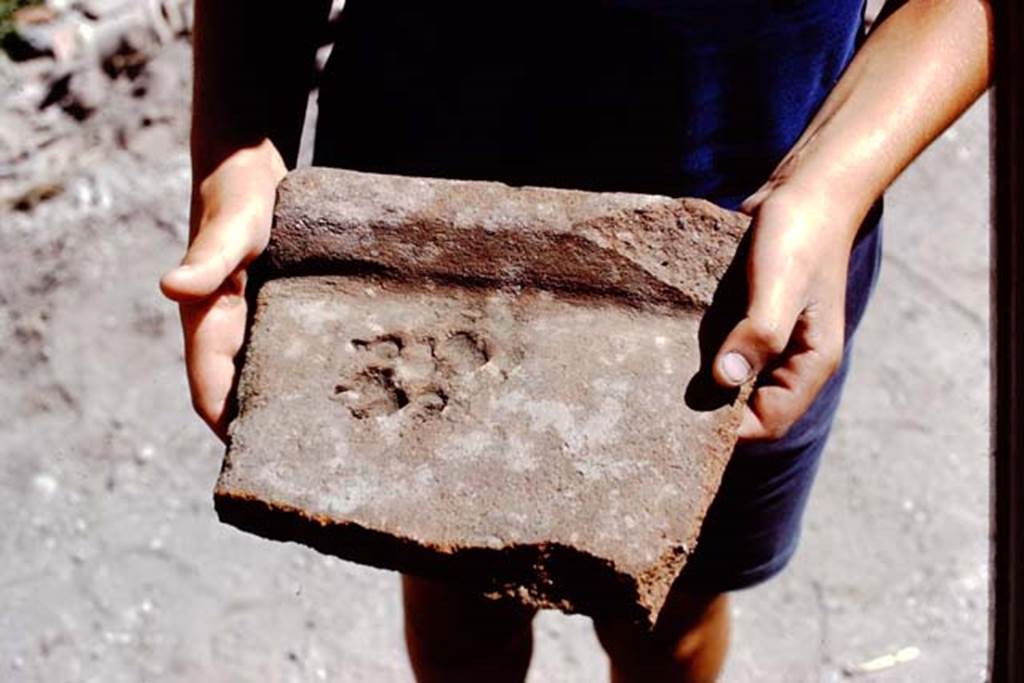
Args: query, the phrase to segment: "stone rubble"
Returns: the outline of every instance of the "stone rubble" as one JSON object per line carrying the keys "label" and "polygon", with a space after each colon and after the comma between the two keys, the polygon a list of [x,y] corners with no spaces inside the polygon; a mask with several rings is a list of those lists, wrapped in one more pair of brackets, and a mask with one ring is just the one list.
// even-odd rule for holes
{"label": "stone rubble", "polygon": [[187,97],[190,92],[188,69],[191,4],[185,0],[113,0],[89,2],[51,2],[24,7],[14,13],[11,32],[1,41],[0,70],[0,208],[26,212],[74,187],[76,177],[106,172],[95,156],[113,149],[139,157],[163,158],[180,152],[186,139]]}

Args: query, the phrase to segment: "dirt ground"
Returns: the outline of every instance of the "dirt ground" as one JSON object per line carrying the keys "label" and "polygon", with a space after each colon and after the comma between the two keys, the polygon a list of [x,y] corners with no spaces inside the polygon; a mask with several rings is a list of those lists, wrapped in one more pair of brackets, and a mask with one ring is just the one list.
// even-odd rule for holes
{"label": "dirt ground", "polygon": [[[411,681],[402,644],[397,576],[319,555],[300,546],[263,541],[217,523],[210,494],[222,448],[190,412],[175,308],[159,295],[157,279],[184,251],[189,176],[186,137],[189,48],[182,38],[166,43],[126,71],[88,76],[55,94],[55,64],[46,59],[14,64],[0,56],[0,425],[0,652],[0,680],[17,682],[262,681]],[[988,117],[983,102],[937,142],[888,193],[886,257],[880,284],[859,336],[853,375],[808,514],[800,553],[780,579],[735,596],[735,644],[724,681],[976,681],[985,678],[988,582]],[[532,682],[606,680],[606,664],[586,619],[545,612],[539,617]]]}

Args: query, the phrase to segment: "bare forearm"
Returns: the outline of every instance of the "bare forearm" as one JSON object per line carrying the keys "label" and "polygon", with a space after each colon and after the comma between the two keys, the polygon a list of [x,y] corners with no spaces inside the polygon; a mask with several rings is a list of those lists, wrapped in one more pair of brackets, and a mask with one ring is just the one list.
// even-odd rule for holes
{"label": "bare forearm", "polygon": [[983,92],[990,80],[992,30],[990,9],[984,0],[908,0],[873,31],[798,142],[777,169],[765,189],[784,187],[826,196],[825,205],[839,209],[834,217],[850,238],[872,203],[912,160]]}
{"label": "bare forearm", "polygon": [[984,0],[909,0],[874,30],[808,127],[765,185],[745,202],[744,208],[753,215],[751,247],[747,261],[748,303],[746,314],[723,340],[714,360],[715,379],[725,386],[738,386],[756,376],[761,378],[749,400],[739,432],[743,440],[779,439],[810,407],[821,389],[841,364],[846,343],[846,312],[847,272],[854,236],[871,204],[912,159],[975,100],[988,84],[990,71],[991,17]]}
{"label": "bare forearm", "polygon": [[278,3],[243,2],[239,0],[195,0],[193,113],[192,136],[193,177],[199,183],[226,158],[240,149],[255,147],[269,140],[288,166],[294,165],[313,69],[313,57],[330,5],[324,0],[305,0],[285,6]]}

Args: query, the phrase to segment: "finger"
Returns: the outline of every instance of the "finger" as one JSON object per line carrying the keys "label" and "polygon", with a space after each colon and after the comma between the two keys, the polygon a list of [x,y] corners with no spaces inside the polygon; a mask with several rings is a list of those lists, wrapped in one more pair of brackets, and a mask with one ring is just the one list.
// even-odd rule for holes
{"label": "finger", "polygon": [[[746,314],[727,335],[713,361],[712,374],[717,382],[726,387],[736,387],[750,380],[785,350],[797,320],[807,304],[806,295],[810,274],[802,254],[806,252],[803,233],[797,220],[787,215],[765,215],[761,211],[756,219],[759,228],[755,231],[747,264],[748,304]],[[781,232],[769,230],[774,225],[785,225],[787,230]]]}
{"label": "finger", "polygon": [[[767,376],[762,384],[753,393],[748,402],[738,434],[740,441],[776,440],[783,437],[797,420],[806,413],[824,385],[837,369],[842,357],[842,326],[841,321],[827,339],[811,330],[798,329],[794,335],[799,341],[799,347]],[[803,344],[807,339],[815,339],[814,345]]]}
{"label": "finger", "polygon": [[189,302],[207,297],[216,292],[230,275],[253,259],[265,246],[257,243],[256,236],[260,231],[253,230],[251,224],[254,219],[244,213],[235,213],[229,216],[219,217],[205,222],[198,231],[181,264],[164,275],[160,283],[161,289],[167,297],[180,302]]}
{"label": "finger", "polygon": [[800,312],[800,301],[796,295],[780,289],[768,296],[768,301],[755,300],[748,313],[727,336],[716,355],[713,365],[713,376],[718,383],[726,387],[736,387],[754,378],[774,359],[785,351]]}
{"label": "finger", "polygon": [[765,184],[751,195],[746,198],[739,207],[739,211],[748,215],[753,215],[762,203],[771,193],[775,188],[769,184]]}
{"label": "finger", "polygon": [[233,277],[212,296],[203,301],[182,304],[181,311],[185,337],[185,351],[188,377],[194,409],[221,439],[226,439],[227,426],[232,416],[229,410],[236,372],[235,360],[244,340],[247,307],[244,299],[242,277]]}

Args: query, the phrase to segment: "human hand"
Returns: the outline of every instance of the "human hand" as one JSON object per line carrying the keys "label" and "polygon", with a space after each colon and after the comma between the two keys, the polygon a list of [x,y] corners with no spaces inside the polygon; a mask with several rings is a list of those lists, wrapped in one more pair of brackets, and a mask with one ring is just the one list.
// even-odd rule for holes
{"label": "human hand", "polygon": [[844,349],[844,317],[847,267],[856,227],[855,213],[829,201],[827,192],[811,188],[779,187],[768,185],[747,200],[741,209],[752,216],[750,251],[747,262],[748,303],[745,316],[729,332],[715,356],[711,371],[717,383],[733,388],[760,374],[759,381],[747,404],[739,430],[739,438],[742,442],[780,439],[805,412],[827,380],[838,368]]}
{"label": "human hand", "polygon": [[160,282],[161,291],[179,305],[184,336],[185,358],[193,408],[222,440],[227,439],[227,426],[232,416],[228,404],[236,376],[235,360],[244,340],[247,312],[245,294],[246,268],[265,248],[269,239],[277,183],[286,174],[285,164],[273,144],[267,139],[258,145],[234,151],[199,182],[194,181],[190,223],[190,245],[181,264],[164,275]]}

